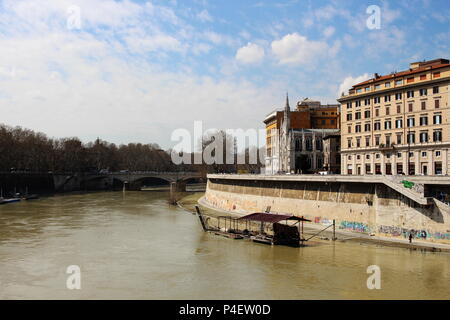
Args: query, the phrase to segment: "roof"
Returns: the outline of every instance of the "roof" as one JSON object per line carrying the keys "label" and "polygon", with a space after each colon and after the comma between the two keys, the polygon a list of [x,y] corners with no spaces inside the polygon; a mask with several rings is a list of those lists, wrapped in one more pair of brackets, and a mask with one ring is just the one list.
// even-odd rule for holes
{"label": "roof", "polygon": [[450,64],[446,63],[436,64],[438,65],[429,66],[419,67],[415,69],[411,69],[404,71],[399,72],[373,78],[363,82],[361,82],[352,86],[352,88],[376,82],[394,78],[404,76],[410,75],[426,71],[433,70],[441,68],[450,66]]}
{"label": "roof", "polygon": [[254,213],[239,218],[238,220],[247,220],[264,222],[275,223],[285,220],[310,221],[301,217],[299,217],[292,215],[277,214],[267,213]]}

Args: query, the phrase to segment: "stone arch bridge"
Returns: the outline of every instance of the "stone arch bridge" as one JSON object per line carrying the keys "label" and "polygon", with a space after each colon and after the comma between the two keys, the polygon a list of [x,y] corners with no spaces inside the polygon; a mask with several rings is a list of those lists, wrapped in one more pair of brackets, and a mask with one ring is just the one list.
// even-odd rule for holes
{"label": "stone arch bridge", "polygon": [[55,190],[64,190],[66,186],[77,180],[82,186],[98,189],[114,187],[112,186],[119,184],[128,190],[140,190],[144,181],[151,179],[166,181],[174,191],[185,191],[187,182],[192,179],[199,180],[197,179],[207,178],[199,172],[113,172],[109,173],[103,173],[76,175],[61,175],[55,178]]}

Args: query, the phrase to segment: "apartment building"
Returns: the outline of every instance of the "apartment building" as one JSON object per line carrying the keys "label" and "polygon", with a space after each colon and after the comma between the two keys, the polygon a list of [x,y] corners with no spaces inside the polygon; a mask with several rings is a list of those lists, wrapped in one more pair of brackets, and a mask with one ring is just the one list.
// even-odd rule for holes
{"label": "apartment building", "polygon": [[347,94],[338,99],[341,104],[341,173],[354,175],[377,174],[394,175],[398,174],[421,175],[446,175],[450,173],[450,132],[449,128],[450,68],[449,59],[437,59],[433,60],[411,63],[408,70],[381,76],[376,73],[372,79],[354,85]]}

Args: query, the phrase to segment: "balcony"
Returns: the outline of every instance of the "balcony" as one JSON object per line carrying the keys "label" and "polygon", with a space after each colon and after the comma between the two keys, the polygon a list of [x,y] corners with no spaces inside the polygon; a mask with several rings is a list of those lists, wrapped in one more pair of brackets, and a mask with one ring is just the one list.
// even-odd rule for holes
{"label": "balcony", "polygon": [[379,144],[378,149],[381,151],[391,151],[395,150],[395,145],[394,143],[391,143],[387,144]]}

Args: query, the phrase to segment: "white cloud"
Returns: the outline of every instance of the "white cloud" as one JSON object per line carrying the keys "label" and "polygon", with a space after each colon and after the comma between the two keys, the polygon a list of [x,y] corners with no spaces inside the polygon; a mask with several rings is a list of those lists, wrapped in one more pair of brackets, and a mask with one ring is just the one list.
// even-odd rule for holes
{"label": "white cloud", "polygon": [[331,37],[335,32],[335,28],[332,26],[328,26],[330,27],[325,28],[323,32],[323,35],[327,38]]}
{"label": "white cloud", "polygon": [[214,20],[207,10],[204,9],[196,15],[198,19],[202,22],[213,22]]}
{"label": "white cloud", "polygon": [[227,35],[219,33],[212,31],[204,31],[202,35],[203,40],[209,41],[210,42],[216,45],[233,46],[235,46],[238,42],[238,41]]}
{"label": "white cloud", "polygon": [[306,37],[296,33],[285,35],[282,39],[273,41],[271,45],[272,51],[275,56],[281,64],[309,64],[314,62],[318,57],[326,55],[328,47],[325,42],[315,41],[308,40]]}
{"label": "white cloud", "polygon": [[[213,44],[234,46],[238,42],[227,35],[198,32],[178,18],[171,9],[149,4],[139,4],[129,1],[118,2],[110,0],[102,0],[103,12],[90,1],[41,1],[34,11],[35,0],[5,1],[0,16],[0,109],[2,113],[1,122],[13,126],[18,125],[46,133],[54,137],[78,136],[85,141],[98,137],[117,143],[136,141],[160,143],[164,147],[171,146],[170,137],[172,130],[182,127],[192,129],[193,120],[204,120],[207,127],[228,128],[239,127],[246,128],[262,126],[261,121],[255,121],[255,111],[262,105],[267,106],[256,117],[261,119],[279,99],[272,96],[273,92],[280,92],[268,86],[263,89],[247,81],[230,77],[214,79],[195,72],[195,67],[185,69],[170,65],[170,61],[159,60],[159,55],[176,54],[183,60],[190,62],[192,57],[184,57],[188,47],[196,54],[207,53]],[[66,25],[66,6],[81,5],[82,30],[67,30]],[[177,27],[175,33],[162,32],[167,29],[168,23],[184,28],[187,37],[181,36]],[[109,17],[104,17],[106,11]]]}
{"label": "white cloud", "polygon": [[344,79],[339,86],[339,89],[337,93],[338,97],[339,97],[343,94],[341,93],[348,94],[348,90],[354,85],[367,80],[371,78],[369,74],[365,73],[365,74],[355,77],[349,76]]}
{"label": "white cloud", "polygon": [[256,44],[252,43],[248,43],[246,46],[239,48],[236,54],[236,60],[240,62],[241,63],[248,64],[259,63],[264,59],[265,53],[263,48]]}

